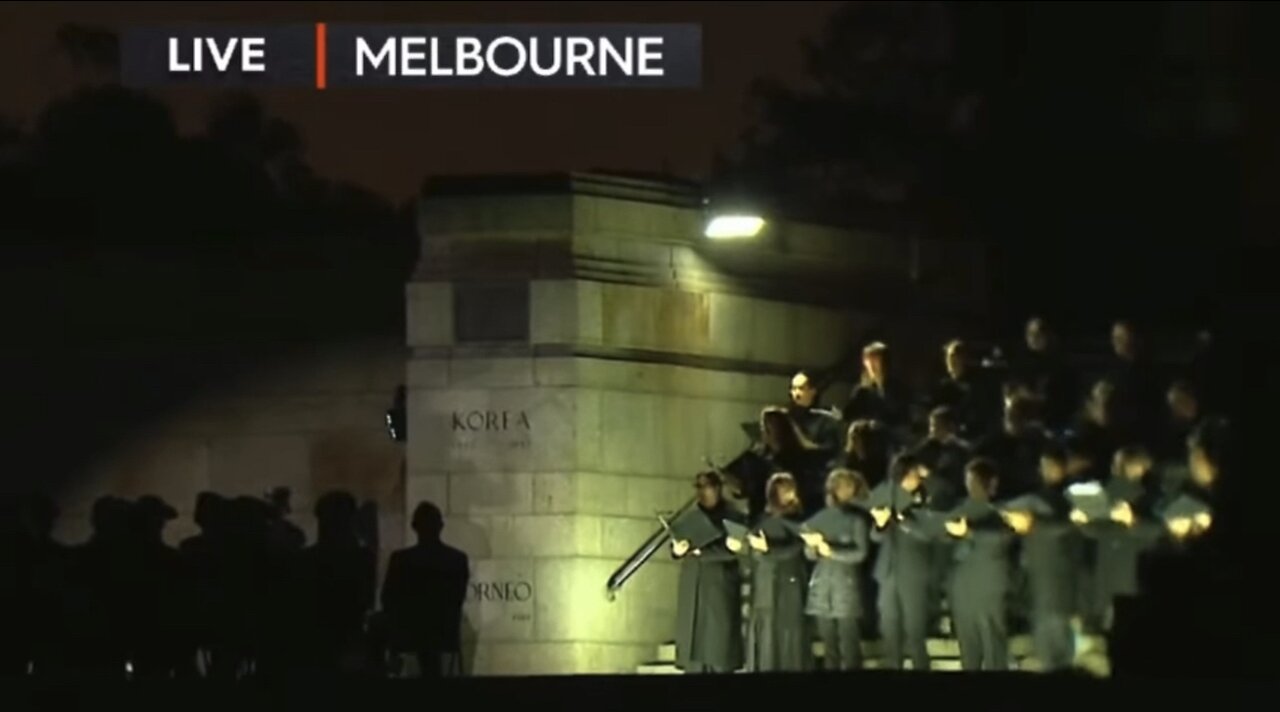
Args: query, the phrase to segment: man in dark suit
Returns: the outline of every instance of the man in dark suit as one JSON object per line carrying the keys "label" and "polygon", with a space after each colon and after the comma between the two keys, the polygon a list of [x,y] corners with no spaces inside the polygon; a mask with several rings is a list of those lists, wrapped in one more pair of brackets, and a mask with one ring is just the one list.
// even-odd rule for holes
{"label": "man in dark suit", "polygon": [[444,655],[460,653],[462,608],[469,579],[469,561],[465,553],[442,543],[443,517],[437,506],[424,501],[415,509],[412,525],[419,542],[414,546],[394,552],[391,556],[380,599],[392,632],[391,644],[394,649],[415,654],[423,677],[439,677],[442,673]]}

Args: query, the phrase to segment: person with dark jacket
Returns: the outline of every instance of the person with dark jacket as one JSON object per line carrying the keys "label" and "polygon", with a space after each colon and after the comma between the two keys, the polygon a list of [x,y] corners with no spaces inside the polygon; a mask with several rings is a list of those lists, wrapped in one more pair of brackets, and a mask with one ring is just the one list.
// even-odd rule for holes
{"label": "person with dark jacket", "polygon": [[900,444],[908,441],[910,435],[911,417],[911,395],[899,380],[890,373],[888,361],[888,348],[884,343],[876,342],[864,347],[862,354],[862,373],[859,383],[854,387],[842,413],[846,422],[861,420],[871,420],[879,422],[892,436],[893,441]]}
{"label": "person with dark jacket", "polygon": [[1090,594],[1085,600],[1089,605],[1084,621],[1089,629],[1105,631],[1110,629],[1114,611],[1114,601],[1119,597],[1132,597],[1138,595],[1138,566],[1141,555],[1156,545],[1163,534],[1163,528],[1154,516],[1155,505],[1161,493],[1159,484],[1154,478],[1152,457],[1141,446],[1128,446],[1117,451],[1111,475],[1106,486],[1107,497],[1113,504],[1108,519],[1092,520],[1077,509],[1071,513],[1072,520],[1080,526],[1083,534],[1095,542],[1095,549]]}
{"label": "person with dark jacket", "polygon": [[853,503],[868,496],[868,487],[861,474],[847,469],[836,469],[829,475],[826,488],[828,508],[838,514],[844,525],[839,536],[833,539],[817,533],[801,534],[806,543],[806,557],[816,562],[810,579],[806,612],[816,620],[819,635],[824,644],[824,667],[828,670],[854,670],[862,667],[860,627],[862,613],[860,569],[868,554],[868,514]]}
{"label": "person with dark jacket", "polygon": [[891,479],[871,494],[870,503],[874,526],[870,538],[881,545],[873,572],[879,585],[878,606],[885,667],[892,669],[902,669],[904,653],[911,661],[913,670],[923,671],[930,669],[927,647],[928,622],[931,611],[931,596],[936,578],[937,550],[935,543],[941,533],[934,527],[932,515],[950,508],[951,500],[945,481],[930,477],[922,463],[912,455],[904,454],[894,460]]}
{"label": "person with dark jacket", "polygon": [[1053,444],[1041,456],[1042,488],[1034,494],[1037,507],[1023,511],[1011,511],[1006,514],[1006,521],[1016,533],[1022,536],[1021,565],[1026,574],[1030,597],[1030,614],[1035,655],[1043,671],[1054,671],[1068,668],[1074,663],[1075,653],[1072,619],[1078,611],[1082,596],[1077,590],[1085,564],[1085,539],[1070,517],[1072,507],[1066,495],[1067,477],[1067,456],[1063,447]]}
{"label": "person with dark jacket", "polygon": [[361,544],[356,529],[357,503],[350,493],[334,491],[324,494],[315,505],[318,535],[316,543],[302,552],[300,566],[306,593],[303,602],[306,623],[305,664],[318,674],[348,672],[364,633],[366,618],[373,606],[376,587],[376,555]]}
{"label": "person with dark jacket", "polygon": [[913,449],[913,454],[920,459],[929,470],[932,476],[944,480],[957,492],[964,490],[964,468],[970,458],[970,445],[958,436],[955,413],[949,406],[939,406],[929,413],[927,438]]}
{"label": "person with dark jacket", "polygon": [[945,524],[946,532],[956,540],[956,561],[951,580],[951,610],[959,643],[963,669],[967,671],[985,670],[1008,671],[1007,595],[1009,590],[1010,563],[1014,532],[992,503],[997,491],[998,473],[996,464],[989,459],[977,458],[966,467],[966,482],[969,498],[953,511],[953,518]]}
{"label": "person with dark jacket", "polygon": [[1011,367],[1013,378],[1027,386],[1037,401],[1046,427],[1056,432],[1068,427],[1077,405],[1079,388],[1074,374],[1057,348],[1055,336],[1047,321],[1039,317],[1034,317],[1028,321],[1025,332],[1025,349],[1015,353]]}
{"label": "person with dark jacket", "polygon": [[935,384],[929,396],[928,404],[932,411],[944,407],[952,414],[956,435],[968,439],[978,439],[999,426],[999,394],[971,363],[964,341],[954,340],[944,346],[945,377]]}
{"label": "person with dark jacket", "polygon": [[[728,673],[738,670],[743,665],[743,651],[741,621],[741,578],[739,558],[727,547],[723,538],[698,549],[686,540],[672,540],[672,556],[681,561],[676,624],[676,666],[686,672]],[[724,501],[721,477],[716,472],[708,471],[696,476],[697,506],[723,534],[725,521],[742,523],[743,517]]]}
{"label": "person with dark jacket", "polygon": [[994,461],[1000,473],[1001,496],[1009,498],[1017,497],[1035,490],[1039,481],[1039,456],[1049,439],[1044,430],[1036,426],[1031,417],[1035,406],[1029,399],[1017,397],[1007,402],[1002,431],[986,438],[975,446],[974,455]]}
{"label": "person with dark jacket", "polygon": [[382,607],[389,624],[392,650],[413,654],[417,659],[422,677],[439,677],[442,673],[444,656],[460,654],[462,611],[470,575],[468,558],[465,553],[442,542],[441,536],[444,526],[443,516],[438,507],[429,502],[421,502],[414,510],[412,526],[418,538],[417,545],[392,552],[381,594]]}
{"label": "person with dark jacket", "polygon": [[804,371],[799,371],[793,377],[790,384],[790,406],[786,411],[804,435],[816,448],[825,452],[828,460],[833,459],[837,454],[842,444],[844,428],[836,414],[829,410],[817,407],[818,390],[810,374]]}
{"label": "person with dark jacket", "polygon": [[[766,487],[767,507],[762,516],[755,521],[745,543],[749,548],[753,563],[751,615],[749,630],[749,669],[761,672],[810,670],[812,661],[812,648],[805,616],[807,568],[803,553],[804,544],[799,534],[799,526],[803,520],[803,509],[795,479],[789,473],[777,473],[771,477]],[[741,551],[744,543],[730,537],[726,542],[730,550]]]}

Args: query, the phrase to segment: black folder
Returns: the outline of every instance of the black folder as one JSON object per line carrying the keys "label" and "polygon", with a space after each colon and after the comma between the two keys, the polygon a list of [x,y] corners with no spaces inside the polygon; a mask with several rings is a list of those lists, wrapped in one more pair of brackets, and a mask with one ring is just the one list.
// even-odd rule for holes
{"label": "black folder", "polygon": [[1003,512],[1022,512],[1041,517],[1049,517],[1054,515],[1054,509],[1041,497],[1034,494],[1028,494],[1005,501],[997,504],[997,509]]}
{"label": "black folder", "polygon": [[1212,514],[1212,510],[1209,505],[1196,498],[1189,495],[1182,495],[1174,499],[1164,510],[1161,516],[1166,522],[1182,518],[1193,518],[1202,514]]}
{"label": "black folder", "polygon": [[699,506],[691,506],[682,512],[673,520],[669,521],[668,526],[669,531],[674,540],[687,540],[694,549],[702,548],[722,537],[723,533]]}
{"label": "black folder", "polygon": [[831,542],[853,539],[855,527],[853,517],[857,516],[834,507],[827,507],[817,513],[805,522],[801,531],[821,534],[824,540]]}

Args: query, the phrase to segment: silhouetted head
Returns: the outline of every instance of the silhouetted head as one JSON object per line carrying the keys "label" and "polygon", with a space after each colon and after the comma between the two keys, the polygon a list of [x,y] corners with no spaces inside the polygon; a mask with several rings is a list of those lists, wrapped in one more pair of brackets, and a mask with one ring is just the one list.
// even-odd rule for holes
{"label": "silhouetted head", "polygon": [[813,406],[817,396],[817,389],[808,373],[799,370],[793,377],[790,384],[790,395],[792,403],[803,408],[808,408]]}
{"label": "silhouetted head", "polygon": [[882,429],[876,421],[864,419],[854,421],[848,428],[845,450],[846,454],[860,458],[864,460],[873,457],[880,449]]}
{"label": "silhouetted head", "polygon": [[284,486],[279,486],[271,489],[266,492],[264,498],[271,506],[274,514],[280,516],[284,516],[291,513],[291,488]]}
{"label": "silhouetted head", "polygon": [[996,464],[993,460],[986,458],[976,458],[967,464],[965,472],[966,489],[970,497],[979,501],[989,501],[995,497],[998,489],[998,469]]}
{"label": "silhouetted head", "polygon": [[1021,434],[1032,424],[1035,414],[1035,403],[1029,398],[1019,396],[1010,400],[1006,407],[1004,417],[1004,429],[1006,433],[1013,435]]}
{"label": "silhouetted head", "polygon": [[1036,401],[1037,395],[1035,389],[1027,381],[1017,378],[1012,378],[1003,382],[1001,386],[1003,411],[1007,412],[1015,400],[1023,399],[1032,402]]}
{"label": "silhouetted head", "polygon": [[1033,352],[1040,353],[1047,351],[1051,347],[1052,333],[1047,322],[1042,317],[1034,317],[1027,322],[1025,333],[1025,341],[1028,349]]}
{"label": "silhouetted head", "polygon": [[114,539],[126,534],[129,528],[132,505],[128,502],[115,496],[103,496],[95,501],[91,515],[91,521],[94,539]]}
{"label": "silhouetted head", "polygon": [[1111,333],[1111,341],[1114,354],[1121,359],[1130,362],[1136,360],[1140,346],[1138,334],[1131,321],[1120,320],[1113,325]]}
{"label": "silhouetted head", "polygon": [[1112,466],[1112,476],[1139,482],[1145,479],[1154,466],[1153,458],[1146,449],[1138,445],[1130,445],[1118,449],[1114,456]]}
{"label": "silhouetted head", "polygon": [[1214,418],[1201,423],[1188,438],[1188,461],[1192,482],[1202,488],[1209,489],[1215,486],[1220,479],[1225,459],[1228,454],[1228,423],[1224,419]]}
{"label": "silhouetted head", "polygon": [[940,406],[935,408],[930,412],[928,420],[928,437],[933,440],[945,440],[955,435],[958,429],[958,425],[953,408],[946,406]]}
{"label": "silhouetted head", "polygon": [[862,365],[863,369],[862,382],[866,384],[872,384],[883,385],[887,374],[888,346],[881,342],[873,342],[865,347],[862,352]]}
{"label": "silhouetted head", "polygon": [[444,525],[444,520],[442,512],[434,503],[423,501],[415,508],[412,519],[412,527],[419,540],[433,542],[440,539]]}
{"label": "silhouetted head", "polygon": [[1056,442],[1047,444],[1040,455],[1040,471],[1042,482],[1049,487],[1055,487],[1067,481],[1068,477],[1068,453],[1064,446]]}
{"label": "silhouetted head", "polygon": [[913,492],[919,488],[930,474],[927,466],[919,457],[910,453],[903,453],[894,458],[891,468],[891,477],[906,491]]}
{"label": "silhouetted head", "polygon": [[1112,417],[1113,399],[1115,388],[1111,381],[1101,380],[1094,384],[1085,403],[1085,418],[1096,425],[1106,427],[1111,423]]}
{"label": "silhouetted head", "polygon": [[333,536],[355,536],[355,518],[358,507],[355,499],[350,493],[342,491],[333,491],[325,494],[316,501],[315,510],[319,535],[327,538]]}
{"label": "silhouetted head", "polygon": [[723,481],[720,475],[714,471],[706,471],[696,474],[694,486],[699,505],[706,509],[713,509],[720,504],[722,497]]}
{"label": "silhouetted head", "polygon": [[1068,479],[1077,480],[1090,476],[1097,465],[1095,453],[1090,443],[1080,436],[1072,436],[1067,439],[1064,445],[1066,456],[1066,475]]}
{"label": "silhouetted head", "polygon": [[839,468],[832,471],[827,478],[825,490],[827,504],[831,506],[844,505],[867,496],[869,488],[867,483],[862,474],[850,469]]}
{"label": "silhouetted head", "polygon": [[1167,393],[1167,403],[1171,416],[1176,423],[1187,425],[1193,424],[1200,416],[1199,401],[1194,387],[1190,382],[1183,380],[1173,382]]}
{"label": "silhouetted head", "polygon": [[25,498],[22,507],[22,523],[25,530],[32,538],[43,541],[51,537],[54,526],[60,514],[58,507],[51,497],[43,494],[34,494]]}
{"label": "silhouetted head", "polygon": [[953,379],[959,380],[967,370],[968,365],[967,356],[967,349],[964,343],[960,340],[956,339],[949,342],[944,346],[944,362],[947,373]]}
{"label": "silhouetted head", "polygon": [[771,476],[766,484],[767,512],[774,515],[788,515],[798,513],[801,509],[796,480],[790,473],[780,472]]}
{"label": "silhouetted head", "polygon": [[205,491],[197,495],[193,517],[196,524],[206,533],[218,529],[220,525],[225,523],[229,501],[217,493]]}
{"label": "silhouetted head", "polygon": [[159,535],[167,523],[177,517],[176,510],[159,497],[152,495],[146,495],[138,499],[132,508],[136,522],[143,532],[149,535]]}

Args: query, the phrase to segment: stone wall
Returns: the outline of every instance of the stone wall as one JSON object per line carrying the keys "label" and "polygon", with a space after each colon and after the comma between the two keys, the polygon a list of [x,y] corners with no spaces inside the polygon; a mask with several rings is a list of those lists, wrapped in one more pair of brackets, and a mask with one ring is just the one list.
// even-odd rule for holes
{"label": "stone wall", "polygon": [[83,542],[90,534],[89,515],[94,499],[107,494],[132,498],[146,494],[160,495],[180,513],[165,531],[167,541],[174,545],[197,531],[191,516],[197,493],[208,489],[229,496],[260,496],[269,486],[284,485],[293,488],[294,519],[314,541],[315,527],[311,509],[316,498],[328,490],[342,489],[378,504],[383,554],[404,543],[403,445],[389,440],[383,417],[397,387],[405,382],[405,351],[402,345],[390,340],[381,343],[321,344],[303,354],[244,356],[257,369],[231,382],[208,384],[208,393],[194,396],[173,412],[163,414],[106,453],[56,495],[63,512],[55,535],[67,544]]}
{"label": "stone wall", "polygon": [[[825,368],[851,352],[888,307],[911,306],[893,334],[930,340],[951,328],[923,307],[944,294],[915,282],[918,247],[877,236],[775,222],[758,240],[714,245],[701,238],[701,201],[655,184],[590,176],[573,176],[501,193],[428,192],[420,207],[421,259],[406,292],[409,390],[406,507],[430,499],[446,512],[445,540],[469,553],[473,577],[466,601],[467,669],[475,674],[614,673],[630,671],[673,634],[676,566],[660,555],[647,565],[609,603],[604,596],[607,577],[657,529],[656,513],[677,508],[692,496],[692,476],[708,457],[724,463],[748,445],[740,423],[756,419],[762,406],[785,402],[788,376],[798,368]],[[951,292],[951,303],[973,307],[975,289]]]}

